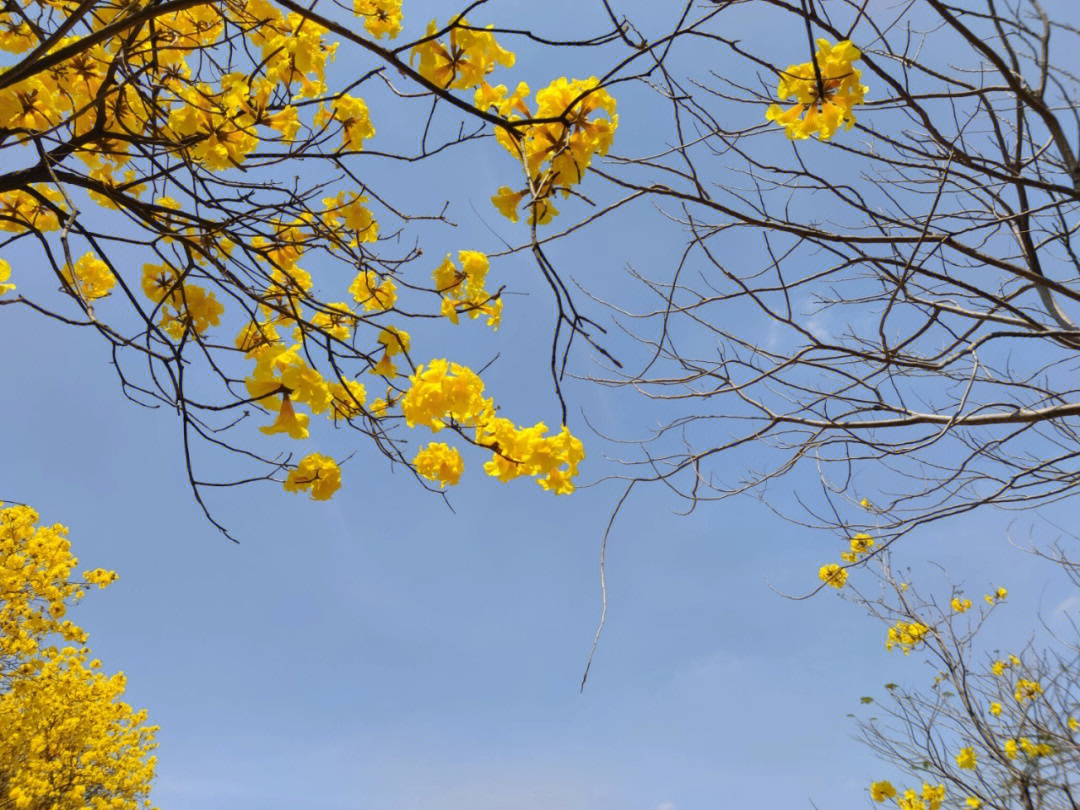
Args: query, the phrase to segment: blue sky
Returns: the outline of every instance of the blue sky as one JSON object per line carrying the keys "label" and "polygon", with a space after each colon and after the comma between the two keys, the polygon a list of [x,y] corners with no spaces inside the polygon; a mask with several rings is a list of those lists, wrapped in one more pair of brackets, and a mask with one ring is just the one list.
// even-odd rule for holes
{"label": "blue sky", "polygon": [[[598,567],[601,533],[620,490],[603,455],[620,451],[589,433],[581,414],[606,433],[640,435],[653,416],[626,394],[571,381],[572,425],[588,443],[582,478],[599,484],[556,499],[524,479],[504,486],[479,474],[478,455],[451,498],[454,511],[364,447],[345,468],[345,485],[329,504],[288,496],[275,485],[230,489],[208,496],[214,511],[243,541],[229,544],[205,522],[187,490],[175,416],[132,406],[122,397],[106,351],[88,336],[8,306],[0,319],[0,344],[7,348],[0,372],[0,498],[30,503],[49,521],[69,524],[76,554],[90,567],[116,568],[121,580],[107,591],[90,595],[77,613],[105,667],[127,672],[129,698],[161,726],[156,803],[164,809],[294,810],[694,810],[724,806],[855,808],[868,806],[868,781],[891,774],[851,740],[859,695],[877,693],[886,681],[924,682],[929,674],[917,659],[885,654],[882,628],[831,594],[796,603],[773,591],[802,593],[814,586],[817,566],[836,557],[836,541],[783,522],[751,497],[726,501],[685,516],[660,488],[638,492],[619,517],[608,552],[609,618],[586,690],[577,689],[600,610]],[[455,356],[476,364],[502,354],[484,378],[497,401],[520,423],[559,421],[545,366],[551,303],[526,256],[493,262],[492,275],[524,295],[508,296],[503,327],[494,338],[477,323],[453,331]],[[904,544],[902,562],[934,561],[961,573],[973,593],[1004,580],[1014,601],[995,621],[1004,641],[1022,642],[1034,608],[1052,616],[1069,594],[1027,555],[1010,546],[1001,515],[986,514],[935,526]],[[497,234],[514,243],[521,235],[491,211],[488,198],[514,167],[486,141],[436,162],[439,194],[452,197],[457,227],[425,235],[425,252],[433,257],[461,248],[498,251]],[[559,266],[604,295],[628,289],[624,265],[660,263],[678,235],[645,203],[551,251]],[[372,166],[406,203],[429,200],[429,167]],[[650,109],[634,107],[632,90],[619,103],[626,151],[646,143]],[[309,449],[342,457],[357,446],[352,435],[327,431],[313,435]],[[408,123],[379,122],[379,104],[368,100],[382,138]],[[408,3],[409,34],[433,15]],[[585,56],[560,54],[559,71],[572,75]],[[524,4],[513,4],[515,25],[538,22]],[[521,59],[522,76],[544,74],[543,60]],[[591,357],[577,353],[576,372],[589,374]]]}

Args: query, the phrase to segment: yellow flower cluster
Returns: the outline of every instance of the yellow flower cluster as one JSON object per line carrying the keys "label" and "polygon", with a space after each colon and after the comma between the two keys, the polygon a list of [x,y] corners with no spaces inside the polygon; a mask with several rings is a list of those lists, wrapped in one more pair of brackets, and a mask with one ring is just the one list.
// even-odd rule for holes
{"label": "yellow flower cluster", "polygon": [[464,464],[458,450],[444,443],[438,443],[432,442],[418,452],[413,461],[417,473],[426,478],[440,483],[440,488],[444,488],[448,484],[452,486],[457,484],[464,469]]}
{"label": "yellow flower cluster", "polygon": [[501,186],[492,200],[499,211],[514,222],[518,221],[518,210],[524,202],[530,212],[529,220],[539,224],[548,223],[558,212],[550,200],[556,191],[568,197],[572,187],[581,181],[593,158],[608,153],[617,126],[616,103],[596,77],[580,80],[562,77],[536,93],[537,111],[531,112],[525,102],[530,89],[522,82],[510,97],[505,86],[492,87],[485,82],[476,93],[475,105],[483,109],[491,109],[510,121],[532,118],[554,120],[516,128],[513,135],[502,128],[496,129],[496,138],[519,162],[525,174],[527,186],[516,190],[508,186]]}
{"label": "yellow flower cluster", "polygon": [[1043,689],[1039,682],[1025,679],[1018,679],[1015,688],[1014,697],[1020,703],[1038,698],[1042,693]]}
{"label": "yellow flower cluster", "polygon": [[893,785],[886,779],[881,781],[873,782],[870,787],[871,798],[875,802],[881,802],[887,799],[896,797],[897,792]]}
{"label": "yellow flower cluster", "polygon": [[375,136],[375,129],[371,123],[367,106],[362,99],[343,94],[332,102],[330,112],[321,107],[314,119],[315,126],[326,126],[332,121],[339,122],[342,128],[342,140],[341,149],[356,151],[363,151],[363,141]]}
{"label": "yellow flower cluster", "polygon": [[250,39],[261,43],[266,78],[289,88],[296,83],[300,85],[295,95],[300,98],[315,98],[326,93],[325,68],[337,49],[337,43],[327,43],[323,40],[326,30],[300,14],[292,13],[283,18],[280,12],[266,0],[256,0],[248,4],[250,9],[258,9],[257,13],[269,15],[265,24],[248,35]]}
{"label": "yellow flower cluster", "polygon": [[1020,659],[1014,655],[1008,655],[1009,661],[999,660],[995,660],[991,666],[991,671],[994,676],[1002,676],[1008,667],[1017,667],[1021,665]]}
{"label": "yellow flower cluster", "polygon": [[486,77],[497,65],[512,66],[515,60],[514,54],[500,47],[492,34],[485,30],[471,28],[465,19],[461,19],[450,29],[445,42],[440,40],[437,20],[431,20],[427,28],[425,40],[410,50],[410,64],[419,57],[417,70],[424,78],[441,89],[468,89],[480,86]]}
{"label": "yellow flower cluster", "polygon": [[[84,134],[103,123],[102,134],[110,139],[106,148],[99,142],[82,144],[76,152],[94,171],[92,176],[113,186],[112,173],[129,160],[130,142],[153,126],[156,136],[172,139],[186,159],[214,172],[240,166],[261,140],[257,127],[275,129],[283,141],[292,140],[300,126],[295,106],[285,105],[270,113],[270,99],[278,85],[291,94],[293,83],[300,83],[299,96],[315,97],[325,92],[325,67],[336,46],[323,42],[324,30],[296,13],[285,17],[266,0],[200,5],[155,18],[155,25],[141,32],[124,34],[122,46],[131,65],[146,70],[161,92],[155,95],[157,109],[151,109],[138,89],[124,82],[104,96],[105,121],[99,123],[97,98],[114,59],[111,52],[122,44],[116,39],[84,49],[66,61],[0,91],[0,125],[23,135],[65,126],[72,137]],[[219,87],[191,81],[185,57],[222,39],[227,19],[243,28],[247,39],[262,50],[259,78],[235,73],[222,75]],[[97,10],[89,18],[98,30],[137,5],[118,4]],[[28,31],[0,39],[0,46],[23,51],[38,34]],[[55,42],[56,49],[76,42],[73,36]],[[163,117],[168,125],[163,128],[158,123]]]}
{"label": "yellow flower cluster", "polygon": [[30,186],[33,193],[20,189],[0,194],[0,231],[22,233],[31,228],[44,232],[57,231],[60,226],[57,211],[65,211],[63,195],[57,190],[41,184]]}
{"label": "yellow flower cluster", "polygon": [[[871,535],[864,533],[858,533],[850,538],[848,550],[841,553],[841,558],[845,563],[852,564],[857,563],[862,555],[869,554],[875,545],[875,541]],[[845,585],[849,574],[846,568],[836,564],[827,564],[820,567],[818,573],[819,579],[831,587],[839,589]]]}
{"label": "yellow flower cluster", "polygon": [[489,268],[488,256],[480,252],[463,250],[458,253],[459,270],[448,253],[445,259],[433,272],[434,287],[442,296],[441,313],[456,325],[459,320],[459,314],[465,314],[474,320],[482,314],[487,316],[487,325],[496,330],[500,322],[502,310],[502,298],[494,298],[484,285]]}
{"label": "yellow flower cluster", "polygon": [[1020,750],[1029,758],[1033,759],[1054,753],[1054,749],[1052,745],[1046,742],[1040,743],[1035,743],[1025,736],[1018,739],[1010,739],[1005,742],[1003,748],[1003,752],[1006,757],[1010,759],[1016,759]]}
{"label": "yellow flower cluster", "polygon": [[945,784],[932,785],[924,782],[920,793],[912,789],[907,789],[902,796],[898,796],[896,789],[888,780],[871,783],[870,790],[872,800],[879,803],[891,798],[896,798],[899,810],[939,810],[945,798]]}
{"label": "yellow flower cluster", "polygon": [[408,352],[411,344],[411,339],[408,333],[393,326],[388,326],[380,332],[377,340],[382,349],[382,356],[378,363],[369,372],[389,378],[397,376],[398,372],[392,358],[399,354],[404,354]]}
{"label": "yellow flower cluster", "polygon": [[356,302],[362,306],[366,311],[383,311],[391,309],[395,304],[397,299],[396,286],[390,277],[382,278],[375,272],[371,270],[364,270],[357,275],[348,290]]}
{"label": "yellow flower cluster", "polygon": [[766,119],[784,127],[788,138],[803,139],[815,135],[821,140],[828,140],[842,124],[847,130],[854,126],[853,106],[863,103],[867,88],[860,83],[861,72],[853,67],[853,63],[861,58],[861,53],[850,41],[844,40],[833,46],[825,39],[818,39],[815,61],[789,66],[781,75],[776,93],[781,100],[794,99],[796,104],[785,111],[777,104],[771,104],[766,113]]}
{"label": "yellow flower cluster", "polygon": [[327,210],[322,216],[324,225],[329,229],[335,238],[350,247],[354,247],[363,242],[375,242],[378,236],[379,228],[369,209],[361,204],[367,201],[367,197],[342,191],[336,197],[324,198],[323,203]]}
{"label": "yellow flower cluster", "polygon": [[830,586],[839,589],[843,587],[847,580],[848,576],[848,571],[837,564],[827,564],[820,568],[818,574],[819,579]]}
{"label": "yellow flower cluster", "polygon": [[988,604],[992,605],[1007,598],[1008,592],[1006,588],[1002,587],[998,587],[993,594],[988,594],[984,595],[984,601]]}
{"label": "yellow flower cluster", "polygon": [[258,346],[249,353],[256,358],[256,365],[252,375],[245,380],[248,395],[261,406],[278,413],[278,417],[272,425],[259,428],[263,433],[272,434],[284,432],[296,439],[307,438],[309,417],[305,414],[296,414],[292,402],[304,403],[313,413],[322,413],[330,408],[332,396],[330,388],[317,370],[311,368],[299,353],[300,346],[296,344],[286,347],[280,344]]}
{"label": "yellow flower cluster", "polygon": [[161,317],[159,324],[173,339],[179,340],[189,331],[200,336],[211,326],[219,325],[224,308],[213,293],[198,285],[184,282],[182,274],[169,263],[159,265],[147,264],[143,265],[142,288],[144,293],[159,306]]}
{"label": "yellow flower cluster", "polygon": [[380,39],[385,36],[391,39],[396,38],[401,29],[402,21],[401,0],[354,0],[353,6],[354,14],[364,19],[364,26],[375,38]]}
{"label": "yellow flower cluster", "polygon": [[850,539],[849,550],[841,553],[841,557],[844,562],[853,563],[857,562],[860,556],[870,553],[876,542],[871,535],[864,533],[858,533]]}
{"label": "yellow flower cluster", "polygon": [[35,654],[43,637],[56,633],[66,640],[82,643],[86,635],[68,621],[61,621],[66,612],[66,605],[82,598],[83,590],[78,582],[72,580],[72,574],[78,561],[71,553],[66,528],[60,525],[36,526],[38,514],[26,505],[0,509],[0,675],[6,661],[14,657]]}
{"label": "yellow flower cluster", "polygon": [[0,508],[0,730],[0,806],[30,810],[47,807],[53,810],[133,810],[150,807],[146,799],[154,772],[155,727],[145,725],[146,714],[123,703],[124,675],[106,676],[84,646],[46,647],[46,640],[57,637],[82,645],[87,634],[63,617],[67,606],[83,597],[83,584],[109,585],[116,574],[100,569],[84,572],[82,584],[72,578],[78,560],[72,556],[65,526],[37,526],[38,515],[27,506]]}
{"label": "yellow flower cluster", "polygon": [[339,467],[333,459],[317,453],[313,453],[304,457],[294,470],[290,471],[283,485],[285,491],[295,493],[308,490],[311,498],[315,500],[328,500],[341,486],[341,475]]}
{"label": "yellow flower cluster", "polygon": [[944,800],[946,791],[944,784],[933,785],[923,782],[921,794],[912,789],[905,790],[903,796],[897,797],[898,810],[939,810]]}
{"label": "yellow flower cluster", "polygon": [[957,766],[962,769],[975,769],[977,765],[977,754],[971,746],[962,748],[955,758]]}
{"label": "yellow flower cluster", "polygon": [[87,252],[73,266],[66,264],[62,275],[73,291],[85,301],[92,301],[109,295],[116,282],[115,278],[107,264],[92,253]]}
{"label": "yellow flower cluster", "polygon": [[583,445],[564,427],[554,436],[546,436],[547,427],[541,422],[530,428],[519,428],[509,420],[496,416],[494,401],[483,396],[484,384],[471,369],[439,359],[418,367],[410,379],[410,387],[401,401],[402,412],[409,426],[425,425],[435,433],[448,426],[475,428],[476,443],[492,450],[492,459],[485,464],[484,471],[504,482],[525,475],[535,477],[541,487],[557,494],[568,494],[574,490],[572,481],[584,456]]}
{"label": "yellow flower cluster", "polygon": [[972,603],[970,599],[958,597],[954,597],[951,601],[952,610],[957,613],[963,613],[970,609],[972,605]]}
{"label": "yellow flower cluster", "polygon": [[10,278],[10,266],[8,262],[0,258],[0,296],[16,288],[16,285],[8,283],[4,283]]}
{"label": "yellow flower cluster", "polygon": [[891,651],[894,647],[899,646],[907,656],[912,649],[924,640],[930,628],[918,622],[910,622],[898,621],[893,627],[889,628],[886,641],[886,649]]}

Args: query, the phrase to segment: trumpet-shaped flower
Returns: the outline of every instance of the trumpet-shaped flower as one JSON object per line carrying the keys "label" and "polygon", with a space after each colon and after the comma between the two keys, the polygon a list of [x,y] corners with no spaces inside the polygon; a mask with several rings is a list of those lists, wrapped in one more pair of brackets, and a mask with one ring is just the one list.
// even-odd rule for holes
{"label": "trumpet-shaped flower", "polygon": [[765,118],[784,127],[788,138],[803,139],[815,135],[822,140],[828,140],[842,124],[847,130],[854,126],[855,118],[851,108],[862,103],[867,88],[860,83],[861,72],[853,67],[853,63],[862,57],[860,51],[847,39],[832,46],[827,39],[818,39],[818,48],[813,61],[789,66],[781,75],[777,90],[778,97],[783,100],[794,99],[796,103],[785,111],[779,104],[770,105]]}

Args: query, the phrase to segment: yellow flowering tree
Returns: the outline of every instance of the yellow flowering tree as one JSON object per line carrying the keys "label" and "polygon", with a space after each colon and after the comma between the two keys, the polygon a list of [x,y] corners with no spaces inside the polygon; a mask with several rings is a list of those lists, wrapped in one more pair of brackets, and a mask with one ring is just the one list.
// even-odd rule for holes
{"label": "yellow flowering tree", "polygon": [[[535,227],[555,215],[553,196],[569,197],[610,145],[617,125],[616,102],[606,87],[615,76],[572,78],[553,71],[530,105],[524,81],[507,94],[516,58],[506,40],[539,44],[529,33],[476,24],[461,13],[430,21],[410,19],[400,0],[357,0],[345,11],[314,9],[291,0],[89,0],[83,3],[34,0],[0,12],[0,150],[6,159],[0,177],[0,306],[23,306],[94,333],[111,347],[125,396],[179,413],[191,487],[205,512],[205,481],[193,466],[194,447],[236,453],[255,468],[243,481],[269,479],[319,500],[331,497],[343,478],[335,458],[302,450],[312,430],[350,426],[374,448],[438,488],[456,483],[471,445],[492,456],[486,470],[503,481],[530,475],[555,494],[571,492],[583,448],[568,431],[555,360],[562,334],[592,340],[593,325],[578,313],[539,245]],[[476,320],[493,332],[501,323],[505,282],[496,263],[470,245],[434,262],[404,236],[450,220],[447,213],[408,213],[368,178],[371,160],[390,165],[423,161],[493,135],[492,160],[507,150],[519,166],[505,165],[511,196],[495,186],[491,212],[530,219],[538,267],[557,299],[552,369],[555,381],[554,432],[543,423],[521,425],[499,414],[471,369],[452,373],[473,387],[477,410],[428,412],[418,421],[401,410],[421,398],[454,342],[411,341],[411,323],[440,322],[450,332]],[[457,434],[458,446],[432,452],[425,436],[410,438],[403,423]],[[409,119],[412,98],[429,111],[416,119],[415,150],[401,149],[409,138],[379,138]],[[610,32],[544,47],[598,47],[619,38],[615,21]],[[270,451],[258,433],[272,435],[279,449]],[[391,72],[409,85],[400,93],[389,78]],[[444,110],[458,120],[443,127]]]}
{"label": "yellow flowering tree", "polygon": [[131,810],[150,807],[148,794],[155,767],[155,727],[146,724],[146,714],[122,702],[126,682],[122,673],[106,676],[99,661],[90,656],[85,632],[65,616],[69,607],[76,605],[89,587],[104,588],[117,578],[114,572],[97,569],[76,573],[78,561],[72,554],[64,525],[38,526],[38,515],[27,506],[0,507],[0,763],[0,808],[7,810]]}
{"label": "yellow flowering tree", "polygon": [[[900,580],[885,553],[878,558],[879,566],[861,570],[844,591],[846,598],[867,609],[883,626],[883,655],[916,655],[931,667],[930,688],[913,688],[897,683],[885,684],[883,695],[862,697],[865,710],[873,715],[859,720],[860,739],[883,760],[885,773],[867,786],[871,802],[904,810],[976,810],[980,808],[1039,810],[1071,807],[1073,787],[1080,773],[1080,662],[1077,639],[1053,635],[1043,644],[1030,643],[1023,649],[1005,653],[993,644],[993,614],[1010,606],[1008,588],[994,585],[974,601],[957,590],[925,596],[914,584]],[[1052,561],[1078,587],[1075,567],[1061,556]]]}

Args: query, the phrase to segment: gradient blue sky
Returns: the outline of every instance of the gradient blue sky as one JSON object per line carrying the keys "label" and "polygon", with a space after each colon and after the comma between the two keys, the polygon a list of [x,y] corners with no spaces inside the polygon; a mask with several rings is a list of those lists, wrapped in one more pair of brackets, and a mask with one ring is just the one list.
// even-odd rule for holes
{"label": "gradient blue sky", "polygon": [[[750,497],[727,501],[683,517],[661,489],[641,491],[622,512],[608,548],[609,621],[584,695],[577,688],[600,610],[598,567],[600,537],[619,490],[611,481],[556,499],[526,480],[503,486],[479,474],[479,455],[451,498],[455,512],[364,448],[345,468],[345,485],[331,503],[313,503],[266,484],[211,494],[214,512],[241,536],[241,545],[229,544],[204,521],[187,489],[175,416],[133,406],[122,398],[106,349],[81,334],[8,306],[0,319],[0,448],[0,498],[30,503],[49,521],[67,523],[78,557],[121,573],[117,585],[87,598],[76,614],[107,669],[126,671],[130,699],[161,726],[156,803],[165,810],[694,810],[718,807],[865,807],[869,780],[893,775],[850,740],[859,696],[878,693],[885,681],[923,682],[929,673],[917,659],[885,654],[882,628],[832,594],[793,603],[769,589],[800,593],[813,586],[818,564],[836,557],[836,541],[786,524]],[[933,528],[906,543],[901,561],[931,560],[962,574],[972,594],[1001,580],[1011,588],[1012,606],[993,620],[1004,644],[1022,642],[1036,607],[1055,622],[1070,593],[1007,540],[1029,529],[986,514]],[[492,274],[525,295],[508,297],[503,327],[494,338],[477,323],[458,327],[456,352],[473,363],[502,354],[484,379],[507,412],[523,423],[559,420],[544,368],[551,304],[528,259],[518,256],[493,263]],[[487,198],[514,168],[485,141],[437,162],[441,195],[453,195],[457,228],[432,234],[424,249],[433,257],[463,247],[493,251],[521,235],[492,212]],[[552,251],[569,274],[608,294],[627,286],[624,263],[662,266],[673,246],[647,204]],[[574,382],[569,387],[575,430],[591,439],[579,412],[608,434],[640,434],[648,417],[632,397]],[[425,201],[430,168],[372,167],[408,203]],[[497,4],[501,21],[557,33],[567,26],[520,3]],[[619,103],[626,152],[650,116],[629,91]],[[582,478],[594,482],[619,469],[602,457],[614,449],[593,438]],[[310,449],[342,457],[357,446],[352,435],[327,432],[312,436]],[[407,3],[408,32],[417,32],[434,3]],[[559,54],[559,73],[588,72],[585,56]],[[551,71],[537,58],[518,63],[525,77]],[[368,99],[382,138],[394,131],[379,121],[380,101]],[[591,9],[582,25],[598,30],[604,21]],[[584,351],[574,358],[580,373],[592,368]],[[336,71],[350,68],[344,47]]]}

